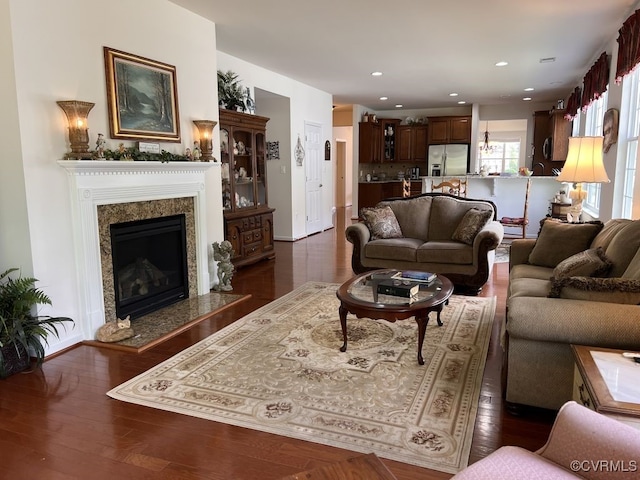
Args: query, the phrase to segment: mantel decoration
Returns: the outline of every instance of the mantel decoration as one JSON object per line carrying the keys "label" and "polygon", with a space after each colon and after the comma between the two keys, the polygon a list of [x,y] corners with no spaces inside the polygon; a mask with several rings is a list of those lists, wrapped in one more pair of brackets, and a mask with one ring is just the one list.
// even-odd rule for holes
{"label": "mantel decoration", "polygon": [[81,159],[92,158],[89,150],[88,117],[89,111],[94,107],[95,103],[73,100],[67,101],[58,101],[57,103],[64,112],[67,118],[69,138],[71,148],[71,152],[65,155],[65,159]]}
{"label": "mantel decoration", "polygon": [[298,136],[297,143],[295,149],[295,153],[296,163],[298,166],[302,166],[305,156],[304,148],[303,148],[299,134]]}
{"label": "mantel decoration", "polygon": [[213,129],[217,124],[217,122],[209,120],[192,120],[198,129],[199,133],[199,143],[201,155],[201,160],[207,162],[217,160],[212,155],[213,147],[212,145]]}
{"label": "mantel decoration", "polygon": [[141,140],[139,139],[160,140],[170,142],[180,142],[180,135],[175,66],[170,65],[110,48],[104,46],[104,54],[110,130],[111,138]]}
{"label": "mantel decoration", "polygon": [[219,107],[224,109],[243,112],[251,114],[255,114],[255,103],[251,96],[250,88],[242,86],[238,79],[238,74],[230,70],[226,72],[219,70],[217,71],[218,93],[218,97]]}

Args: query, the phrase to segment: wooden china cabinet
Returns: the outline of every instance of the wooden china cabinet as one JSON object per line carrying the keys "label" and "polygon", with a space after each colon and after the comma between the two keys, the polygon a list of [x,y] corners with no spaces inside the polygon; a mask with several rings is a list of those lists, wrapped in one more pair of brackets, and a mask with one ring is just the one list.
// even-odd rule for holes
{"label": "wooden china cabinet", "polygon": [[222,193],[225,239],[231,242],[234,251],[232,262],[236,268],[262,260],[275,258],[273,234],[273,208],[268,207],[266,164],[266,124],[269,118],[223,109],[219,110],[220,129]]}

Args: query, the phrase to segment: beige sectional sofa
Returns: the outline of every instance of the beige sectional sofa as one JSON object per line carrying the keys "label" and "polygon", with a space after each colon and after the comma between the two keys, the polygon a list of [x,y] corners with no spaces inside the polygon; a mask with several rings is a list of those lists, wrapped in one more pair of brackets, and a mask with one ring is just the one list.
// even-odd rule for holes
{"label": "beige sectional sofa", "polygon": [[[504,232],[502,225],[497,221],[495,205],[489,201],[468,199],[446,194],[426,193],[413,197],[385,200],[372,209],[362,209],[361,213],[365,221],[350,225],[346,230],[346,238],[353,244],[352,265],[354,272],[359,273],[378,268],[391,268],[427,271],[446,275],[454,284],[459,292],[477,293],[486,282],[492,269],[496,248],[502,240]],[[372,224],[376,218],[375,214],[384,211],[388,207],[397,221],[397,227],[376,232],[376,226]]]}
{"label": "beige sectional sofa", "polygon": [[543,224],[538,239],[514,239],[511,248],[506,323],[503,327],[503,345],[505,352],[506,402],[553,409],[558,409],[572,397],[574,365],[570,344],[597,346],[640,351],[640,220],[613,219],[603,224],[570,224],[547,221]]}

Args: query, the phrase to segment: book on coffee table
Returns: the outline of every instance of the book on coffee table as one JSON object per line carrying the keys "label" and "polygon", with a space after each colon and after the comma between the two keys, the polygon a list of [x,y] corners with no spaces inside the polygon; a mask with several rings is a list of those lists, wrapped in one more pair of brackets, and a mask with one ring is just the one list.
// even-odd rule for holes
{"label": "book on coffee table", "polygon": [[409,280],[417,282],[427,283],[431,283],[437,278],[437,274],[429,272],[417,271],[412,271],[409,270],[405,271],[401,271],[394,275],[394,278],[402,280]]}
{"label": "book on coffee table", "polygon": [[389,295],[411,299],[419,292],[419,283],[414,281],[402,280],[395,278],[394,279],[384,280],[380,281],[377,286],[377,293],[382,294]]}

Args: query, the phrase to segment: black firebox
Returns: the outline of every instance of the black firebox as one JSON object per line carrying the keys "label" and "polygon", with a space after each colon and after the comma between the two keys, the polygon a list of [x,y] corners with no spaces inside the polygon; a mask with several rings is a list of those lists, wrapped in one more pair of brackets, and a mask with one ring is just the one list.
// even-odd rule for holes
{"label": "black firebox", "polygon": [[116,310],[117,317],[122,319],[129,315],[134,319],[188,297],[188,278],[185,215],[177,215],[115,224],[110,225]]}

